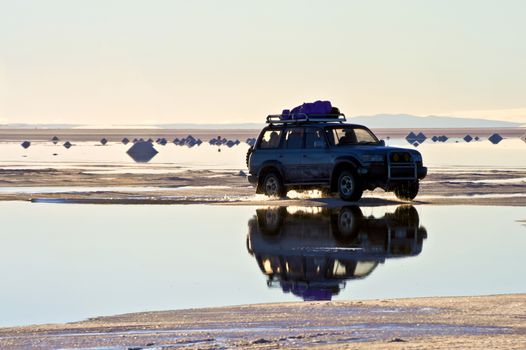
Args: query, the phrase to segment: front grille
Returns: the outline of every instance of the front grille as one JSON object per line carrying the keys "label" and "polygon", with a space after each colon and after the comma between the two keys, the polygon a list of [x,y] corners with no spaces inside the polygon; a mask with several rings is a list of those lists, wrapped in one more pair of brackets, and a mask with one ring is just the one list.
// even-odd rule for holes
{"label": "front grille", "polygon": [[393,152],[389,154],[388,161],[388,178],[391,180],[414,180],[417,178],[416,163],[412,161],[411,155],[407,152]]}

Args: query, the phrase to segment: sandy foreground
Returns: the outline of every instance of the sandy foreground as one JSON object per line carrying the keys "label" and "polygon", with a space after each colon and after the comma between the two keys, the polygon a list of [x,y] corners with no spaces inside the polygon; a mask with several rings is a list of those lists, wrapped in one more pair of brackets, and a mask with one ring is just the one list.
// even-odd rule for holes
{"label": "sandy foreground", "polygon": [[327,349],[523,349],[526,345],[526,294],[493,296],[428,298],[361,301],[304,302],[250,305],[243,306],[137,313],[95,318],[73,323],[30,326],[0,329],[0,349],[90,348],[133,349],[211,349],[232,348],[255,349],[296,348],[309,347]]}

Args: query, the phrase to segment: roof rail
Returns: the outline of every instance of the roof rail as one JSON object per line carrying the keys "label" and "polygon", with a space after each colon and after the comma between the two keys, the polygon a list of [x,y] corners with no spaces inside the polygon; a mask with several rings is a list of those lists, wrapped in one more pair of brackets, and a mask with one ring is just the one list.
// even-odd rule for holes
{"label": "roof rail", "polygon": [[268,115],[266,119],[266,123],[271,124],[281,124],[300,123],[304,122],[319,123],[325,123],[330,122],[334,123],[337,122],[342,123],[346,121],[346,117],[343,113],[333,114],[313,114],[297,113],[286,115],[289,119],[284,119],[284,114]]}

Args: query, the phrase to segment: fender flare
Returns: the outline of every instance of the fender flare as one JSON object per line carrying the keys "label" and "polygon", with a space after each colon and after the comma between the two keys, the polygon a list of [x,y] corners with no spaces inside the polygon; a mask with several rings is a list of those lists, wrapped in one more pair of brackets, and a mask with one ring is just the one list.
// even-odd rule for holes
{"label": "fender flare", "polygon": [[270,168],[276,169],[283,182],[285,181],[284,173],[283,170],[283,166],[281,162],[274,160],[270,160],[262,163],[257,173],[257,180],[258,178],[256,189],[256,193],[261,193],[260,190],[260,185],[262,181],[263,180],[261,176],[263,172]]}
{"label": "fender flare", "polygon": [[361,165],[359,161],[353,156],[342,156],[335,159],[335,162],[330,175],[330,188],[334,190],[335,179],[334,178],[335,174],[335,170],[341,167],[342,166],[349,166],[355,169],[358,169]]}

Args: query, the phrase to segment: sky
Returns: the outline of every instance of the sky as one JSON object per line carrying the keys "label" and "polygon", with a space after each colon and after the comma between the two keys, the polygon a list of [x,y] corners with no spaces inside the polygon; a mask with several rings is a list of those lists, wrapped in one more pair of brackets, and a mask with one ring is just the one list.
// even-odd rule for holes
{"label": "sky", "polygon": [[316,99],[330,100],[348,115],[372,115],[381,113],[477,117],[526,122],[526,1],[445,0],[441,1],[404,0],[262,1],[230,0],[217,1],[51,0],[0,0],[0,123],[44,123],[117,124],[259,122],[268,114]]}

